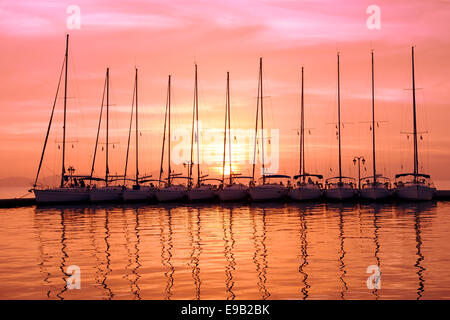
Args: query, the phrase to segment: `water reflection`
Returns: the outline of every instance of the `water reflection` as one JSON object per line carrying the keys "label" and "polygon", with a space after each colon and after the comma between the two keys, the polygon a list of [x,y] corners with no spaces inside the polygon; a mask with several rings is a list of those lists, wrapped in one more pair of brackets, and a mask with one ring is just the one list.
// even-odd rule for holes
{"label": "water reflection", "polygon": [[[439,241],[428,241],[428,236],[435,225],[450,224],[450,204],[440,204],[440,223],[431,223],[438,218],[436,202],[425,203],[377,204],[259,204],[231,206],[204,205],[179,207],[155,205],[36,208],[32,213],[32,228],[36,246],[20,253],[36,267],[34,276],[38,298],[61,299],[78,298],[131,299],[177,299],[189,297],[195,299],[276,299],[281,296],[295,299],[336,298],[344,299],[363,298],[379,299],[414,295],[418,299],[428,298],[437,291],[436,284],[444,284],[450,288],[450,276],[439,274],[441,281],[430,281],[431,271],[445,266],[433,265],[446,259],[427,260],[426,256],[429,249],[436,255],[445,254],[449,238]],[[81,264],[83,277],[82,291],[68,290],[65,284],[68,276],[65,272],[70,264]],[[369,289],[365,288],[366,267],[375,263],[383,272],[383,289]],[[18,232],[12,235],[18,244],[23,234]],[[0,266],[7,264],[8,257],[2,257]],[[434,231],[433,238],[447,236]],[[6,227],[11,220],[2,220]],[[16,282],[21,283],[18,272]],[[437,243],[445,248],[435,247]]]}
{"label": "water reflection", "polygon": [[141,266],[140,262],[139,261],[139,248],[141,240],[140,239],[139,228],[139,224],[140,214],[138,208],[136,208],[135,226],[134,230],[135,230],[136,237],[135,248],[135,267],[133,270],[133,274],[135,275],[135,279],[133,283],[134,288],[134,292],[137,299],[141,300],[140,292],[140,288],[138,284],[138,281],[140,277],[138,270]]}
{"label": "water reflection", "polygon": [[399,211],[403,214],[408,214],[414,216],[414,224],[415,236],[416,246],[415,244],[416,251],[415,253],[417,257],[414,267],[415,267],[418,279],[417,292],[417,300],[422,299],[425,289],[425,284],[424,271],[427,269],[423,266],[423,262],[425,259],[422,249],[423,244],[422,235],[422,221],[426,221],[426,216],[430,213],[432,208],[436,207],[436,202],[431,202],[404,203],[399,207]]}
{"label": "water reflection", "polygon": [[[91,243],[92,249],[94,252],[94,260],[93,262],[95,270],[95,275],[94,279],[98,289],[103,296],[105,294],[104,287],[101,281],[105,278],[102,267],[102,257],[103,255],[99,248],[98,241],[96,235],[98,228],[96,224],[96,220],[92,219],[89,219],[89,238]],[[93,215],[96,213],[95,208],[91,208],[93,209],[87,211],[87,214]],[[104,238],[101,239],[104,241]]]}
{"label": "water reflection", "polygon": [[[62,279],[65,284],[67,281],[67,275],[65,271],[65,266],[66,260],[68,257],[68,255],[66,251],[67,246],[65,242],[66,242],[66,230],[65,219],[64,210],[62,209],[60,213],[61,225],[61,236],[60,240],[61,246],[61,261],[60,268],[62,275]],[[62,300],[64,300],[62,294],[67,290],[67,286],[64,285],[63,288],[56,296]]]}
{"label": "water reflection", "polygon": [[162,250],[161,251],[161,259],[163,265],[167,270],[164,274],[167,280],[167,283],[165,288],[166,294],[167,292],[166,300],[170,300],[173,294],[172,292],[172,288],[174,284],[174,276],[175,270],[171,262],[173,245],[172,240],[172,218],[171,209],[166,209],[168,210],[161,209],[162,213],[160,216],[160,238]]}
{"label": "water reflection", "polygon": [[[376,260],[376,264],[378,267],[381,274],[381,259],[379,255],[380,251],[379,235],[380,229],[379,223],[378,222],[380,209],[381,208],[377,205],[374,206],[373,215],[373,227],[374,225],[373,240],[375,245],[375,249],[374,254]],[[379,299],[379,295],[377,287],[375,287],[372,292],[375,296],[377,301]]]}
{"label": "water reflection", "polygon": [[344,249],[344,239],[345,241],[344,232],[344,221],[343,214],[342,210],[339,210],[339,225],[338,223],[339,231],[339,247],[340,249],[339,254],[340,252],[339,261],[339,268],[342,272],[339,278],[343,285],[343,289],[340,294],[342,299],[345,300],[345,292],[348,291],[348,286],[345,280],[346,271],[345,268],[344,258],[346,253]]}
{"label": "water reflection", "polygon": [[[267,278],[267,271],[268,265],[267,258],[266,235],[266,211],[267,207],[260,206],[260,211],[252,212],[253,237],[255,252],[254,250],[253,261],[256,267],[257,277],[257,285],[258,289],[261,294],[261,299],[266,300],[270,295],[270,294],[266,286]],[[259,226],[258,224],[258,220],[261,220]]]}
{"label": "water reflection", "polygon": [[190,247],[192,248],[190,256],[190,265],[192,269],[192,277],[194,281],[195,293],[195,298],[193,299],[200,300],[201,287],[200,270],[199,264],[201,252],[202,251],[201,244],[201,239],[200,235],[201,231],[201,218],[200,216],[201,212],[200,208],[189,208],[190,214],[188,219],[189,221],[189,229]]}
{"label": "water reflection", "polygon": [[233,209],[228,207],[222,215],[223,233],[224,234],[223,238],[225,245],[224,253],[226,260],[225,272],[226,278],[225,282],[227,295],[226,298],[228,300],[234,300],[236,296],[233,291],[234,282],[233,277],[233,271],[235,270],[236,264],[233,252],[235,243],[233,232]]}
{"label": "water reflection", "polygon": [[[125,207],[122,211],[122,216],[125,222],[123,225],[123,231],[125,235],[126,241],[126,246],[128,258],[128,263],[126,268],[131,272],[125,276],[130,282],[130,291],[133,295],[133,299],[141,300],[140,292],[140,288],[137,282],[141,276],[137,273],[140,266],[139,259],[139,251],[140,237],[138,228],[139,226],[139,210],[136,206],[134,219],[132,219],[132,223],[129,223],[127,217]],[[132,240],[130,236],[129,227],[131,227],[134,232],[135,239]],[[132,241],[134,241],[134,246],[132,246]]]}
{"label": "water reflection", "polygon": [[309,295],[308,291],[309,291],[310,286],[307,281],[308,279],[308,275],[305,271],[305,269],[308,264],[308,253],[307,230],[307,224],[305,216],[306,212],[300,208],[299,216],[300,224],[299,228],[300,232],[299,239],[300,237],[300,253],[301,263],[298,269],[301,275],[302,275],[302,279],[303,285],[301,289],[301,293],[303,294],[303,300],[307,299]]}

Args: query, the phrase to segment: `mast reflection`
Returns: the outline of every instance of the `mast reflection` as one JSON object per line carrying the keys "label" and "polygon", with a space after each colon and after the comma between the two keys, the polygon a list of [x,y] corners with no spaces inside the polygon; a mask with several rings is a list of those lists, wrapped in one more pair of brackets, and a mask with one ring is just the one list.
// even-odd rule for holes
{"label": "mast reflection", "polygon": [[346,253],[344,246],[345,235],[344,234],[344,212],[349,211],[353,211],[355,205],[352,203],[338,203],[334,204],[330,203],[326,205],[327,210],[332,209],[338,213],[338,226],[339,234],[338,232],[339,248],[339,269],[341,273],[339,279],[342,284],[342,289],[340,293],[341,300],[345,300],[345,293],[349,290],[347,283],[345,279],[347,273],[345,264],[344,260]]}
{"label": "mast reflection", "polygon": [[227,263],[225,267],[226,282],[227,300],[234,300],[236,296],[233,291],[234,282],[232,274],[235,269],[236,264],[233,252],[235,242],[233,234],[233,209],[229,208],[226,212],[223,213],[223,220],[222,218],[223,226],[224,238],[225,246],[224,253]]}
{"label": "mast reflection", "polygon": [[102,280],[102,284],[107,294],[106,300],[107,299],[111,300],[114,296],[113,292],[107,284],[106,282],[108,275],[112,272],[111,265],[110,242],[109,244],[110,235],[109,216],[109,212],[107,208],[105,208],[105,223],[104,227],[105,231],[105,239],[104,237],[105,247],[106,269],[104,273],[104,276]]}
{"label": "mast reflection", "polygon": [[61,220],[60,218],[61,230],[61,236],[60,240],[61,246],[61,258],[60,269],[62,273],[62,279],[64,283],[63,289],[57,294],[56,295],[59,299],[64,300],[64,298],[62,295],[66,290],[67,292],[67,279],[66,279],[68,275],[66,274],[65,269],[66,258],[68,258],[68,255],[66,251],[67,247],[66,242],[66,231],[65,218],[64,209],[60,209],[60,214]]}
{"label": "mast reflection", "polygon": [[[257,275],[258,279],[257,283],[258,289],[262,295],[261,298],[265,301],[270,295],[270,293],[266,287],[268,262],[267,264],[266,232],[266,212],[264,207],[260,207],[261,212],[256,211],[252,213],[253,229],[253,237],[255,250],[253,258],[253,261],[256,267]],[[262,225],[262,234],[260,235],[257,229],[256,217],[261,217]]]}
{"label": "mast reflection", "polygon": [[[195,300],[199,300],[201,295],[201,288],[200,269],[199,265],[200,257],[202,251],[201,244],[201,238],[200,234],[201,228],[201,223],[200,208],[197,208],[194,213],[191,207],[188,211],[189,227],[189,231],[190,245],[192,249],[190,256],[190,265],[192,269],[192,277],[194,281],[195,291]],[[195,218],[195,222],[192,222],[193,218]],[[195,226],[195,231],[193,230]]]}
{"label": "mast reflection", "polygon": [[128,260],[127,269],[130,270],[130,274],[127,275],[127,278],[130,282],[130,291],[134,298],[134,299],[141,300],[140,293],[140,289],[137,282],[140,277],[137,271],[140,265],[138,259],[139,252],[138,243],[140,242],[138,230],[139,218],[139,214],[137,206],[134,211],[134,224],[133,228],[134,234],[136,238],[134,241],[134,252],[132,252],[131,247],[131,243],[129,232],[129,225],[127,217],[127,211],[124,207],[121,213],[123,213],[122,217],[126,223],[123,224],[123,231],[125,235]]}
{"label": "mast reflection", "polygon": [[36,226],[36,221],[38,226],[33,229],[38,231],[37,232],[37,237],[39,241],[38,247],[39,253],[40,263],[37,265],[39,265],[39,269],[42,274],[44,274],[43,282],[45,283],[45,287],[49,288],[46,293],[47,298],[50,298],[51,292],[52,287],[50,282],[49,279],[51,275],[47,268],[46,263],[47,265],[48,259],[48,254],[45,253],[45,248],[42,234],[42,230],[43,230],[40,225],[40,216],[36,210],[35,221],[34,219],[35,223]]}
{"label": "mast reflection", "polygon": [[425,288],[425,280],[423,276],[423,272],[427,269],[421,265],[423,260],[424,260],[424,256],[422,252],[422,248],[421,225],[421,215],[420,210],[415,210],[414,217],[414,225],[416,236],[416,244],[417,252],[416,250],[417,260],[415,266],[417,269],[417,273],[419,282],[417,292],[417,300],[422,299]]}
{"label": "mast reflection", "polygon": [[94,255],[95,257],[95,282],[97,283],[98,287],[102,292],[102,294],[108,294],[104,292],[104,289],[101,278],[104,277],[101,266],[101,252],[98,247],[96,236],[97,231],[97,227],[95,223],[96,221],[95,216],[96,218],[96,211],[95,206],[91,208],[86,210],[89,214],[89,233],[91,241],[92,246],[95,253]]}
{"label": "mast reflection", "polygon": [[[381,274],[381,260],[379,256],[380,248],[379,235],[380,227],[378,224],[380,208],[378,205],[374,205],[373,218],[373,224],[374,228],[373,239],[375,245],[375,249],[374,254],[376,260],[376,264],[378,267],[380,271],[380,276]],[[376,300],[379,300],[379,296],[378,289],[375,287],[372,292],[375,296]]]}
{"label": "mast reflection", "polygon": [[303,287],[301,288],[301,292],[303,295],[303,300],[307,299],[309,295],[309,290],[310,286],[307,281],[309,275],[303,270],[308,264],[308,254],[307,231],[307,227],[305,214],[306,214],[305,210],[299,208],[299,217],[300,229],[299,227],[300,232],[299,236],[300,240],[300,257],[302,262],[298,269],[299,273],[303,276],[302,283],[303,281]]}
{"label": "mast reflection", "polygon": [[135,275],[135,279],[133,283],[133,284],[135,288],[134,293],[137,299],[141,300],[140,291],[141,290],[138,284],[138,280],[139,280],[141,276],[139,275],[138,270],[141,266],[139,259],[140,258],[139,253],[140,253],[139,246],[141,242],[141,238],[139,230],[140,224],[140,214],[138,208],[136,208],[135,217],[135,226],[134,228],[136,236],[135,249],[135,269],[134,267],[133,272]]}
{"label": "mast reflection", "polygon": [[[169,208],[165,210],[163,208],[160,215],[160,239],[162,247],[161,255],[162,263],[168,270],[164,274],[167,280],[166,288],[165,288],[167,295],[165,300],[170,300],[173,295],[172,289],[174,282],[174,274],[175,270],[171,262],[173,245],[172,242],[172,237],[173,233],[172,226],[172,220],[171,209]],[[167,215],[167,223],[163,223],[162,218]],[[168,233],[166,237],[165,230],[167,225]]]}

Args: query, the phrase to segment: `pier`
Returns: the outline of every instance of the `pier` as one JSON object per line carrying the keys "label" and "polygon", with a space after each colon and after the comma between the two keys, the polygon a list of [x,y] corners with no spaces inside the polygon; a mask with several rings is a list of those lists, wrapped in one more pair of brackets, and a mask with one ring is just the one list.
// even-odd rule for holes
{"label": "pier", "polygon": [[[13,198],[11,199],[0,199],[0,208],[5,208],[26,207],[36,205],[35,198]],[[450,201],[450,190],[437,190],[433,201]],[[350,202],[362,202],[366,203],[371,201],[362,199],[358,197],[353,198]],[[383,201],[377,201],[381,203],[385,202],[387,203],[397,201],[396,197],[392,197],[387,200]],[[211,203],[222,203],[217,198],[216,200],[208,201]],[[327,202],[327,200],[323,197],[316,202]],[[291,202],[289,203],[296,202],[287,198],[282,202]],[[192,203],[188,200],[184,200],[179,204]],[[155,200],[153,201],[149,201],[149,203],[159,203]],[[90,204],[90,202],[86,202],[86,206]],[[252,202],[250,200],[242,202]],[[127,203],[126,201],[122,203]]]}

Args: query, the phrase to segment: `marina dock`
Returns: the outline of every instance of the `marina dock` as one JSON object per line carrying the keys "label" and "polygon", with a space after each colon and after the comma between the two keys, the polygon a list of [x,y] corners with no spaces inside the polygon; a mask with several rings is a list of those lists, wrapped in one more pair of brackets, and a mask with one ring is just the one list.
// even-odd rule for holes
{"label": "marina dock", "polygon": [[[10,199],[0,199],[0,208],[26,207],[36,205],[35,198],[14,198]],[[450,190],[437,190],[434,200],[439,201],[450,201]],[[367,200],[361,199],[357,197],[350,201],[357,202],[367,202]],[[388,200],[384,201],[379,202],[392,202],[397,200],[393,197]],[[323,198],[317,202],[326,202],[327,200]],[[217,200],[215,201],[211,201],[211,203],[222,203]],[[285,202],[295,202],[286,198]],[[187,201],[180,202],[180,204],[185,203],[189,203],[189,201],[185,200]],[[148,203],[158,203],[156,201]],[[247,202],[251,202],[250,200]]]}

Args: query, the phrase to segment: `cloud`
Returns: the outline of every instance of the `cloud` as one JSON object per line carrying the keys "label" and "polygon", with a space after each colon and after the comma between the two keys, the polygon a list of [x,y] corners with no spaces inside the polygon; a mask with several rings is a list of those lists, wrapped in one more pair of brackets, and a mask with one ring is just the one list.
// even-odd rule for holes
{"label": "cloud", "polygon": [[107,12],[86,13],[82,15],[82,26],[128,29],[129,28],[157,30],[179,28],[185,24],[179,19],[162,15],[139,13],[130,13],[111,12]]}

